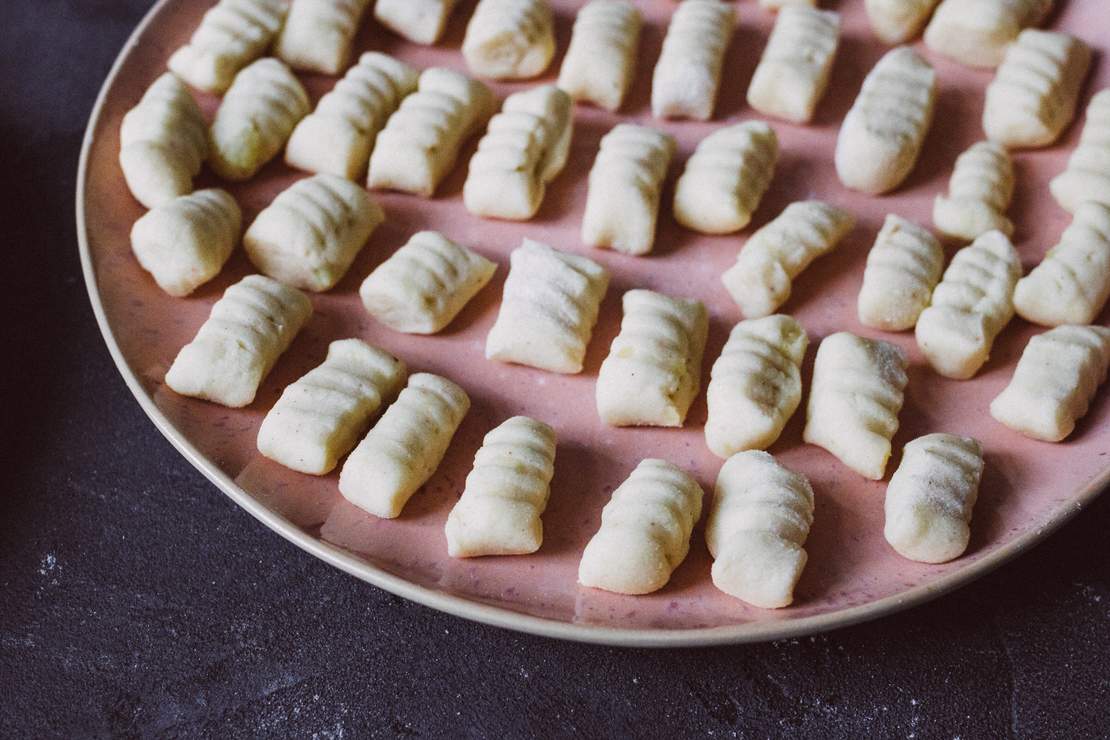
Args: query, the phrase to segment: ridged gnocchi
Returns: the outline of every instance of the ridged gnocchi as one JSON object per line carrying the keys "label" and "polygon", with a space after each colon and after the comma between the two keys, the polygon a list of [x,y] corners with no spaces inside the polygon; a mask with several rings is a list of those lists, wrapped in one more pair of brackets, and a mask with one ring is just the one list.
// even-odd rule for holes
{"label": "ridged gnocchi", "polygon": [[619,109],[632,82],[635,70],[640,33],[643,22],[641,14],[634,5],[626,0],[592,0],[579,10],[575,18],[571,40],[560,70],[558,85],[576,101],[589,102],[611,112]]}
{"label": "ridged gnocchi", "polygon": [[782,608],[793,603],[794,590],[808,559],[804,546],[814,519],[814,493],[806,477],[783,466],[765,451],[749,451],[732,455],[720,469],[706,526],[706,543],[714,559],[711,574],[714,585],[723,592],[761,608]]}
{"label": "ridged gnocchi", "polygon": [[688,411],[701,386],[701,364],[708,332],[708,314],[703,304],[696,300],[675,298],[647,290],[637,289],[626,292],[623,297],[624,314],[620,330],[599,370],[595,393],[599,418],[610,426],[650,426],[681,427]]}
{"label": "ridged gnocchi", "polygon": [[710,234],[728,234],[746,227],[771,183],[778,157],[778,141],[774,130],[763,122],[749,121],[718,129],[700,141],[676,184],[674,200],[674,216],[679,223],[698,232]]}
{"label": "ridged gnocchi", "polygon": [[712,117],[720,84],[724,56],[732,36],[736,16],[733,3],[716,0],[684,0],[673,13],[653,75],[651,98],[652,113],[657,118],[686,118],[705,121]]}
{"label": "ridged gnocchi", "polygon": [[448,516],[445,527],[449,556],[460,558],[494,555],[521,555],[536,552],[543,543],[543,526],[541,518],[549,499],[556,452],[556,433],[548,424],[523,416],[509,419],[487,434],[475,458],[461,497]]}
{"label": "ridged gnocchi", "polygon": [[791,204],[775,219],[756,232],[743,247],[735,264],[722,275],[722,282],[747,319],[771,315],[790,297],[793,280],[818,257],[834,249],[855,225],[855,218],[850,212],[819,201],[806,201]]}
{"label": "ridged gnocchi", "polygon": [[417,88],[418,72],[409,65],[379,52],[367,52],[328,93],[321,98],[314,112],[300,121],[289,138],[285,153],[285,161],[290,166],[317,174],[329,174],[357,181],[365,174],[377,135],[404,98]]}
{"label": "ridged gnocchi", "polygon": [[1069,158],[1066,170],[1051,181],[1050,189],[1057,202],[1067,211],[1075,213],[1083,202],[1094,201],[1110,207],[1110,125],[1110,88],[1094,94],[1087,108],[1085,124],[1078,145]]}
{"label": "ridged gnocchi", "polygon": [[915,223],[895,215],[888,215],[868,256],[862,285],[857,302],[858,318],[863,325],[888,331],[901,331],[913,328],[922,312],[929,305],[933,290],[941,278],[944,265],[944,250],[935,237],[926,229]]}
{"label": "ridged gnocchi", "polygon": [[688,553],[693,526],[701,514],[703,491],[689,474],[667,461],[656,459],[644,459],[615,491],[602,512],[600,528],[585,548],[579,565],[578,580],[581,585],[617,593],[634,595],[650,593],[663,587]]}
{"label": "ridged gnocchi", "polygon": [[353,41],[370,0],[292,0],[286,20],[274,44],[274,54],[293,68],[332,75],[338,75],[349,63]]}
{"label": "ridged gnocchi", "polygon": [[424,231],[413,235],[406,244],[375,269],[362,283],[359,292],[362,303],[370,315],[395,331],[417,334],[434,334],[446,327],[470,300],[490,281],[496,270],[495,263],[433,231]]}
{"label": "ridged gnocchi", "polygon": [[858,97],[845,118],[838,137],[834,158],[838,176],[846,187],[872,195],[885,193],[899,186],[914,168],[933,118],[937,96],[936,74],[931,65],[911,48],[903,46],[891,50],[875,66],[866,78]]}
{"label": "ridged gnocchi", "polygon": [[997,230],[1007,235],[1013,234],[1013,225],[1006,213],[1012,198],[1015,182],[1012,159],[1006,148],[996,142],[984,141],[975,144],[957,158],[947,196],[938,196],[934,204],[933,221],[939,231],[950,238],[972,241],[990,230]]}
{"label": "ridged gnocchi", "polygon": [[588,258],[564,253],[528,238],[510,256],[510,271],[506,280],[498,316],[486,340],[486,358],[498,361],[526,365],[558,373],[573,374],[581,372],[585,354],[610,278],[607,270]]}
{"label": "ridged gnocchi", "polygon": [[227,192],[216,189],[207,189],[182,196],[151,210],[135,222],[131,231],[131,247],[141,266],[150,273],[160,288],[172,296],[181,297],[189,295],[198,287],[218,275],[239,241],[242,215],[238,204]]}
{"label": "ridged gnocchi", "polygon": [[528,79],[540,75],[549,66],[555,50],[552,10],[547,0],[479,0],[467,27],[462,47],[462,52],[470,71],[477,76],[492,79]]}
{"label": "ridged gnocchi", "polygon": [[781,9],[748,89],[747,101],[756,111],[797,123],[809,123],[826,90],[839,42],[840,17],[837,13],[804,6],[792,6]]}
{"label": "ridged gnocchi", "polygon": [[972,67],[995,68],[1001,63],[1007,48],[1018,36],[1022,29],[1038,25],[1051,11],[1053,0],[943,0],[935,12],[926,30],[924,38],[926,46],[932,51]]}
{"label": "ridged gnocchi", "polygon": [[885,43],[893,45],[905,43],[915,38],[925,25],[939,0],[866,0],[865,7],[871,27],[878,38]]}
{"label": "ridged gnocchi", "polygon": [[253,403],[259,386],[311,316],[313,310],[310,299],[298,290],[261,275],[249,275],[227,289],[191,342],[181,349],[165,376],[165,384],[178,394],[208,400],[234,409]]}
{"label": "ridged gnocchi", "polygon": [[261,272],[290,285],[316,292],[329,290],[342,278],[373,232],[384,220],[382,209],[360,185],[331,175],[317,175],[298,181],[277,196],[271,204],[259,214],[244,235],[243,243],[249,259]]}
{"label": "ridged gnocchi", "polygon": [[780,314],[740,322],[732,330],[720,356],[713,365],[707,391],[708,414],[704,431],[707,446],[718,457],[726,459],[741,451],[767,449],[777,440],[786,424],[796,411],[802,396],[801,364],[809,343],[805,329],[792,317]]}
{"label": "ridged gnocchi", "polygon": [[199,107],[186,87],[172,74],[167,73],[158,78],[147,90],[137,106],[125,114],[120,129],[120,165],[130,192],[145,207],[154,208],[193,191],[193,178],[198,174],[207,155],[207,126]]}
{"label": "ridged gnocchi", "polygon": [[394,396],[403,384],[407,371],[404,362],[386,352],[356,339],[345,339],[331,342],[324,362],[288,386],[263,420],[257,438],[257,447],[260,453],[290,469],[312,475],[325,475],[333,470],[341,457],[349,452],[365,432],[372,417],[386,401]]}
{"label": "ridged gnocchi", "polygon": [[454,435],[470,407],[469,397],[461,387],[443,377],[428,373],[410,375],[407,385],[347,458],[340,472],[339,491],[350,503],[375,516],[391,519],[399,516],[407,502],[431,477],[438,468]]}
{"label": "ridged gnocchi", "polygon": [[815,361],[803,436],[804,442],[819,446],[830,452],[849,468],[870,480],[882,480],[892,449],[892,440],[899,427],[898,415],[904,402],[904,390],[908,382],[906,354],[897,346],[884,341],[867,339],[845,332],[827,336],[819,346]]}
{"label": "ridged gnocchi", "polygon": [[957,252],[934,291],[931,305],[922,312],[916,324],[916,341],[923,354],[937,372],[949,378],[966,379],[973,377],[988,359],[993,341],[1014,315],[1013,297],[1015,286],[1022,272],[1019,256],[1008,238],[1000,232],[992,231],[980,237],[970,245]]}
{"label": "ridged gnocchi", "polygon": [[448,19],[457,4],[457,0],[376,0],[374,7],[375,19],[384,26],[406,39],[417,44],[430,45],[435,44],[443,34]]}

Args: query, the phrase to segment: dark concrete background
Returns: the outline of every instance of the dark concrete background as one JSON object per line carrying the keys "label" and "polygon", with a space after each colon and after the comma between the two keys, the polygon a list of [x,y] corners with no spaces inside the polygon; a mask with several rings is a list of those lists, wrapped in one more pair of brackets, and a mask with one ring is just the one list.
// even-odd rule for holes
{"label": "dark concrete background", "polygon": [[148,422],[116,373],[94,323],[79,270],[72,206],[78,152],[86,117],[115,54],[152,0],[4,0],[0,5],[0,228],[4,236],[2,447],[4,460],[0,496],[0,736],[308,736],[324,738],[409,735],[480,737],[566,736],[881,737],[1106,737],[1110,696],[1109,496],[1102,499],[1043,545],[972,586],[913,611],[831,634],[756,646],[675,651],[623,650],[555,642],[475,625],[410,604],[336,571],[281,540],[231,503],[183,460]]}

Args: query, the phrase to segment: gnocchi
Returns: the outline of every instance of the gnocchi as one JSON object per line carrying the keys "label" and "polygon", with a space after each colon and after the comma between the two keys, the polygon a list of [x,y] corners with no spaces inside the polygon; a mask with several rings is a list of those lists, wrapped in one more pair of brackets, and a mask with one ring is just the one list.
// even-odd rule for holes
{"label": "gnocchi", "polygon": [[652,113],[657,118],[687,118],[705,121],[712,117],[719,88],[725,53],[733,33],[735,11],[732,3],[715,0],[685,0],[673,13],[653,75],[651,98]]}
{"label": "gnocchi", "polygon": [[975,144],[957,158],[947,196],[938,196],[934,204],[933,221],[939,231],[950,238],[972,241],[990,230],[997,230],[1007,235],[1013,234],[1013,223],[1005,216],[1012,197],[1015,183],[1012,160],[1006,148],[995,142],[983,141]]}
{"label": "gnocchi", "polygon": [[477,76],[493,79],[528,79],[540,75],[549,65],[555,51],[552,11],[547,0],[479,0],[468,25],[462,47],[462,52],[470,71]]}
{"label": "gnocchi", "polygon": [[804,6],[788,6],[781,9],[747,92],[747,101],[756,111],[800,124],[809,122],[827,87],[839,41],[840,17],[837,13]]}
{"label": "gnocchi", "polygon": [[448,19],[457,4],[457,0],[377,0],[374,5],[375,19],[384,26],[406,39],[417,44],[430,45],[435,44],[442,36]]}
{"label": "gnocchi", "polygon": [[1067,211],[1075,213],[1084,202],[1091,201],[1110,206],[1110,169],[1106,166],[1110,159],[1110,88],[1093,95],[1087,109],[1085,124],[1077,147],[1070,156],[1066,170],[1050,182],[1050,189],[1057,202]]}
{"label": "gnocchi", "polygon": [[1007,48],[1018,36],[1022,29],[1040,24],[1052,8],[1053,0],[943,0],[930,21],[924,36],[926,46],[932,51],[969,66],[985,68],[996,68],[1002,61]]}
{"label": "gnocchi", "polygon": [[917,36],[925,25],[939,0],[866,0],[865,7],[872,29],[877,37],[885,43],[895,45],[909,42]]}
{"label": "gnocchi", "polygon": [[571,39],[560,70],[558,85],[576,101],[589,102],[611,112],[618,111],[633,80],[643,17],[633,4],[625,0],[591,0],[577,12]]}
{"label": "gnocchi", "polygon": [[286,20],[274,44],[274,54],[293,68],[337,76],[349,63],[355,36],[370,0],[292,0]]}
{"label": "gnocchi", "polygon": [[874,245],[868,255],[863,282],[857,301],[858,317],[863,325],[888,331],[901,331],[913,328],[922,312],[929,305],[933,290],[941,278],[944,265],[944,251],[937,239],[926,229],[915,223],[895,215],[888,215]]}

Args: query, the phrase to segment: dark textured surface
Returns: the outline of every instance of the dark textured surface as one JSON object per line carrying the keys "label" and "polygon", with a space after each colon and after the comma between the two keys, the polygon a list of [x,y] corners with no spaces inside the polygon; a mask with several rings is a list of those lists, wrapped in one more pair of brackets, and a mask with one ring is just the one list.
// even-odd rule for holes
{"label": "dark textured surface", "polygon": [[826,635],[748,647],[656,652],[583,646],[533,638],[464,622],[403,601],[325,566],[268,531],[213,488],[156,433],[120,380],[97,331],[80,276],[72,216],[72,195],[81,134],[98,87],[119,48],[151,0],[7,0],[0,4],[0,138],[5,269],[3,484],[0,494],[0,736],[168,735],[425,736],[501,737],[587,735],[865,737],[1093,737],[1109,735],[1110,498],[1105,497],[1047,542],[979,583],[911,612]]}

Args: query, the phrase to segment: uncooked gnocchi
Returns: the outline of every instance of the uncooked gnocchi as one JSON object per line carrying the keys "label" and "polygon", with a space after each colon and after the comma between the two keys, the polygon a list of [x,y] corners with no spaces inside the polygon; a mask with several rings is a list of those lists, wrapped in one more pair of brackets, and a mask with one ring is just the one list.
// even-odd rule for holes
{"label": "uncooked gnocchi", "polygon": [[274,58],[265,58],[255,62],[241,71],[224,97],[209,130],[209,164],[219,176],[232,181],[244,181],[250,179],[268,162],[281,151],[297,123],[310,112],[311,106],[303,86],[284,64]]}
{"label": "uncooked gnocchi", "polygon": [[364,307],[377,320],[396,331],[417,334],[434,334],[446,327],[470,300],[489,282],[496,270],[495,263],[433,231],[414,234],[407,243],[373,271],[362,284],[359,293]]}
{"label": "uncooked gnocchi", "polygon": [[983,127],[988,138],[1011,149],[1045,147],[1055,142],[1074,117],[1081,85],[1091,62],[1091,50],[1085,43],[1067,34],[1026,29],[1008,49],[994,79],[987,87],[983,116]]}
{"label": "uncooked gnocchi", "polygon": [[393,113],[379,135],[370,159],[368,182],[369,188],[392,189],[430,197],[446,174],[454,167],[462,144],[476,132],[491,114],[494,103],[493,95],[485,85],[447,68],[429,68],[420,75],[417,91],[404,99],[397,111]]}
{"label": "uncooked gnocchi", "polygon": [[826,337],[820,345],[816,356],[803,436],[804,441],[826,449],[852,470],[869,479],[882,480],[892,449],[891,442],[899,427],[898,415],[903,405],[905,388],[908,382],[908,360],[902,349],[888,342],[863,338],[846,332],[841,332]]}
{"label": "uncooked gnocchi", "polygon": [[781,608],[792,604],[794,590],[808,559],[804,545],[814,518],[814,493],[806,477],[783,466],[765,451],[748,451],[733,455],[723,464],[717,479],[712,505],[706,525],[706,543],[714,559],[711,574],[714,585],[723,592],[761,608]]}
{"label": "uncooked gnocchi", "polygon": [[760,0],[760,6],[772,10],[778,10],[789,7],[816,7],[818,0]]}
{"label": "uncooked gnocchi", "polygon": [[972,67],[995,68],[1001,63],[1007,48],[1018,36],[1022,29],[1040,24],[1052,8],[1053,0],[943,0],[930,21],[924,36],[926,46],[932,51]]}
{"label": "uncooked gnocchi", "polygon": [[951,238],[972,241],[990,230],[997,230],[1009,235],[1013,233],[1013,223],[1005,216],[1013,194],[1015,184],[1012,159],[1004,146],[994,142],[984,141],[975,144],[957,158],[947,196],[938,196],[935,201],[933,215],[934,224],[940,232]]}
{"label": "uncooked gnocchi", "polygon": [[374,7],[375,19],[384,26],[408,40],[418,44],[429,45],[435,44],[442,35],[449,17],[457,4],[457,0],[376,0]]}
{"label": "uncooked gnocchi", "polygon": [[418,72],[409,65],[379,52],[366,52],[330,92],[321,98],[314,112],[299,122],[289,139],[285,154],[286,164],[316,174],[329,174],[357,181],[365,174],[376,137],[390,115],[397,109],[403,98],[416,89]]}
{"label": "uncooked gnocchi", "polygon": [[708,329],[708,316],[704,305],[697,300],[674,298],[648,290],[637,289],[626,292],[623,297],[624,314],[620,330],[600,368],[595,390],[597,409],[602,421],[611,426],[649,426],[678,427],[682,425],[690,406],[700,389],[701,365]]}
{"label": "uncooked gnocchi", "polygon": [[937,4],[938,0],[866,0],[865,6],[871,26],[876,36],[885,43],[895,45],[909,42],[917,36],[925,25]]}
{"label": "uncooked gnocchi", "polygon": [[249,259],[261,272],[293,286],[317,292],[329,290],[342,278],[373,232],[385,220],[382,210],[360,185],[331,175],[317,175],[298,181],[277,196],[270,205],[259,214],[244,235],[243,243]]}
{"label": "uncooked gnocchi", "polygon": [[467,477],[462,495],[448,516],[445,527],[449,556],[461,558],[494,555],[516,555],[533,553],[541,547],[543,536],[542,514],[548,502],[556,452],[556,436],[554,430],[546,424],[524,416],[518,416],[509,419],[487,434],[475,457],[473,468]]}
{"label": "uncooked gnocchi", "polygon": [[941,278],[944,265],[944,251],[937,239],[926,229],[915,223],[894,215],[888,215],[868,256],[862,286],[857,301],[858,317],[863,325],[888,331],[903,331],[914,327],[921,313],[929,305],[933,290]]}
{"label": "uncooked gnocchi", "polygon": [[708,414],[704,431],[707,446],[717,456],[726,459],[740,451],[766,449],[775,442],[799,405],[802,395],[801,366],[808,344],[808,337],[803,327],[792,317],[780,314],[741,322],[733,328],[720,356],[713,365],[707,392]]}
{"label": "uncooked gnocchi", "polygon": [[498,317],[487,338],[486,357],[496,361],[521,364],[559,373],[574,374],[581,372],[586,350],[610,279],[608,271],[600,265],[585,257],[563,253],[541,243],[526,239],[510,256],[510,271],[506,280]]}
{"label": "uncooked gnocchi", "polygon": [[669,134],[645,126],[623,123],[617,125],[602,138],[599,152],[589,175],[588,193],[581,231],[583,243],[597,247],[608,247],[627,254],[640,255],[649,253],[653,247],[663,182],[676,146],[675,139]]}
{"label": "uncooked gnocchi", "polygon": [[771,315],[790,297],[793,280],[818,257],[834,249],[854,226],[855,217],[845,210],[817,201],[792,203],[775,219],[756,232],[743,247],[735,264],[723,274],[722,282],[747,319]]}
{"label": "uncooked gnocchi", "polygon": [[882,194],[899,186],[914,168],[933,118],[937,96],[936,74],[930,64],[911,48],[903,46],[889,51],[869,73],[855,102],[844,119],[838,138],[834,157],[837,172],[842,183],[847,187],[868,194]]}
{"label": "uncooked gnocchi", "polygon": [[353,42],[369,0],[292,0],[286,20],[274,44],[274,54],[293,68],[332,75],[338,75],[349,63]]}
{"label": "uncooked gnocchi", "polygon": [[1070,225],[1062,235],[1059,243],[1046,254],[1042,262],[1016,284],[1014,302],[1017,313],[1026,320],[1048,326],[1067,324],[1086,324],[1094,322],[1110,296],[1110,206],[1089,202],[1079,206]]}
{"label": "uncooked gnocchi", "polygon": [[674,214],[677,221],[688,228],[707,234],[726,234],[741,230],[747,226],[772,180],[778,156],[778,142],[774,129],[760,121],[749,121],[716,130],[698,144],[675,188]]}
{"label": "uncooked gnocchi", "polygon": [[186,296],[218,274],[238,243],[241,229],[241,210],[234,199],[223,190],[209,189],[185,195],[153,209],[136,221],[131,231],[131,245],[136,258],[166,293],[178,297]]}
{"label": "uncooked gnocchi", "polygon": [[980,237],[970,245],[957,252],[934,291],[931,305],[922,312],[916,324],[916,341],[923,354],[937,372],[949,378],[966,379],[973,377],[988,359],[993,341],[1014,315],[1013,297],[1015,286],[1022,273],[1020,258],[1009,239],[1001,232],[992,231]]}
{"label": "uncooked gnocchi", "polygon": [[996,420],[1028,437],[1049,442],[1061,442],[1073,432],[1076,424],[1086,413],[1100,386],[1105,381],[1110,363],[1110,327],[1068,325],[1052,329],[1031,339],[1025,349],[1008,386],[991,402],[990,413]]}
{"label": "uncooked gnocchi", "polygon": [[169,69],[179,78],[196,88],[210,93],[221,94],[228,89],[239,71],[264,54],[279,32],[289,7],[289,0],[223,0],[206,12],[199,26],[190,39],[189,43],[174,52],[168,62]]}
{"label": "uncooked gnocchi", "polygon": [[493,79],[528,79],[538,76],[548,67],[555,52],[552,11],[547,0],[479,0],[467,27],[462,47],[462,52],[470,71],[477,76]]}
{"label": "uncooked gnocchi", "polygon": [[926,563],[943,563],[957,558],[965,552],[970,538],[970,523],[984,467],[984,460],[979,442],[972,438],[934,432],[905,444],[901,463],[891,478],[885,497],[885,539],[901,556],[914,561]]}
{"label": "uncooked gnocchi", "polygon": [[120,164],[128,187],[135,199],[148,209],[164,204],[193,191],[193,179],[199,172],[207,154],[207,128],[203,115],[188,89],[174,75],[167,73],[158,78],[147,90],[137,106],[125,114],[120,129]]}
{"label": "uncooked gnocchi", "polygon": [[181,349],[165,376],[166,385],[179,394],[204,399],[233,408],[246,406],[253,402],[260,384],[311,316],[313,310],[310,299],[298,290],[261,275],[248,275],[227,290],[213,306],[210,315],[193,340]]}
{"label": "uncooked gnocchi", "polygon": [[560,70],[558,85],[577,101],[590,102],[612,113],[619,109],[632,82],[635,70],[638,44],[643,21],[640,12],[628,0],[592,0],[579,10],[575,19],[571,40]]}
{"label": "uncooked gnocchi", "polygon": [[826,89],[839,42],[840,18],[838,13],[802,6],[784,7],[778,17],[747,92],[747,101],[756,111],[797,123],[806,123],[810,121]]}
{"label": "uncooked gnocchi", "polygon": [[413,494],[428,481],[438,468],[455,433],[470,407],[469,397],[461,387],[442,377],[427,373],[418,373],[411,376],[398,397],[350,454],[342,467],[339,479],[339,491],[350,503],[375,516],[392,519],[398,517]]}
{"label": "uncooked gnocchi", "polygon": [[719,88],[725,53],[732,36],[736,13],[732,3],[718,0],[684,0],[673,13],[653,75],[651,105],[655,118],[686,118],[707,121],[712,117]]}
{"label": "uncooked gnocchi", "polygon": [[566,93],[553,85],[545,85],[510,95],[505,101],[501,112],[490,120],[487,131],[470,161],[468,175],[463,192],[465,206],[470,213],[480,216],[513,220],[527,220],[533,217],[543,201],[547,184],[561,172],[567,161],[573,129],[573,101]]}
{"label": "uncooked gnocchi", "polygon": [[262,422],[257,439],[258,450],[265,456],[295,471],[313,475],[325,475],[335,468],[339,459],[350,451],[365,432],[372,417],[402,386],[407,372],[403,362],[386,352],[356,339],[346,339],[331,342],[324,362],[287,387]]}
{"label": "uncooked gnocchi", "polygon": [[703,490],[689,474],[667,461],[646,458],[615,491],[602,512],[600,528],[585,548],[579,565],[578,580],[581,585],[624,594],[645,594],[661,589],[688,554],[692,530],[701,513]]}
{"label": "uncooked gnocchi", "polygon": [[1066,170],[1050,182],[1050,189],[1058,203],[1066,210],[1074,214],[1083,202],[1093,201],[1110,206],[1110,154],[1110,88],[1093,95],[1086,112],[1086,121],[1077,147],[1070,156]]}

